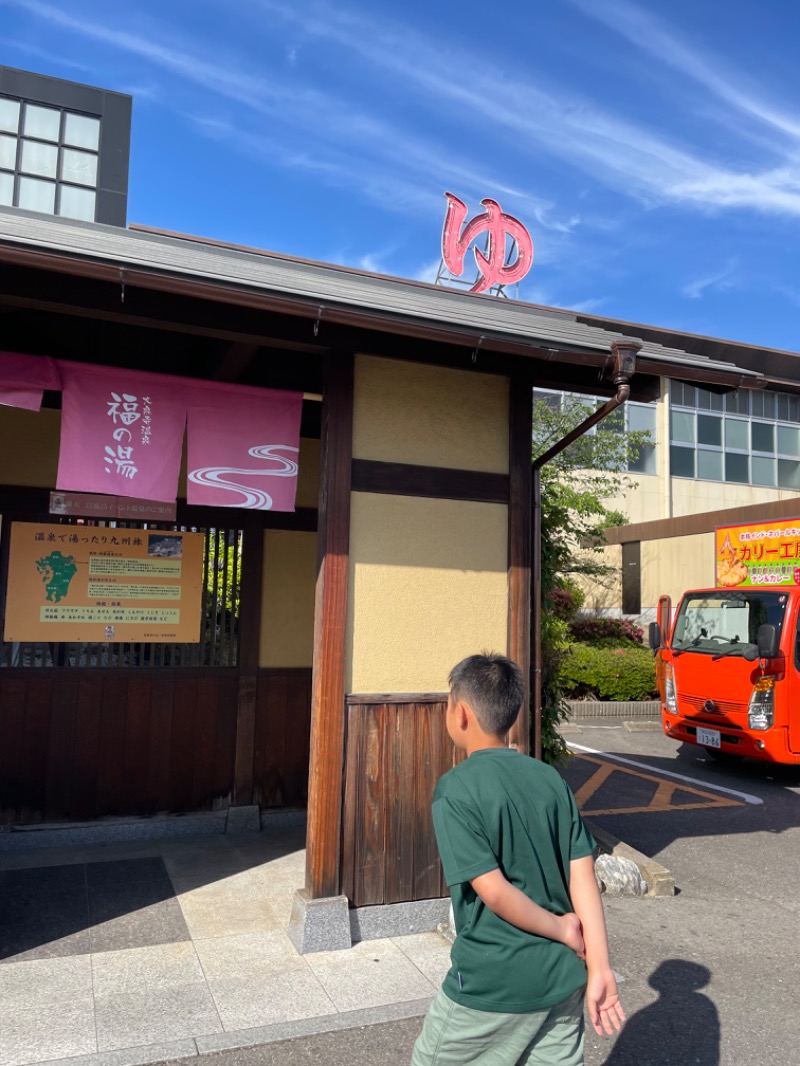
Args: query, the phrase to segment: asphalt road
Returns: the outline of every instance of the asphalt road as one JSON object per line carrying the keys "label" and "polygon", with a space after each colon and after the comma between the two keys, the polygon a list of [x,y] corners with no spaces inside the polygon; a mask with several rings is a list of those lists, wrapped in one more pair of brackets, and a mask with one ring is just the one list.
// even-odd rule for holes
{"label": "asphalt road", "polygon": [[[606,909],[613,960],[629,1022],[616,1040],[587,1035],[586,1066],[792,1066],[800,1061],[800,1012],[797,1008],[800,961],[800,771],[747,762],[734,769],[718,765],[697,749],[684,750],[657,731],[628,732],[621,724],[583,725],[567,738],[577,751],[566,772],[590,820],[667,866],[675,877],[679,894],[665,899],[606,899]],[[199,1066],[406,1066],[422,1021],[413,1019],[350,1030],[315,1035],[265,1046],[204,1056]]]}
{"label": "asphalt road", "polygon": [[588,818],[672,870],[679,893],[671,899],[606,900],[614,966],[622,977],[621,990],[629,1021],[612,1048],[590,1037],[586,1066],[767,1066],[800,1062],[800,1014],[797,1010],[797,988],[800,983],[800,770],[746,761],[734,768],[720,765],[699,749],[680,746],[659,732],[630,732],[620,725],[580,725],[581,733],[567,736],[578,754],[565,773],[578,790],[602,769],[577,745],[617,757],[596,760],[641,776],[632,777],[614,768],[598,786],[585,789]]}

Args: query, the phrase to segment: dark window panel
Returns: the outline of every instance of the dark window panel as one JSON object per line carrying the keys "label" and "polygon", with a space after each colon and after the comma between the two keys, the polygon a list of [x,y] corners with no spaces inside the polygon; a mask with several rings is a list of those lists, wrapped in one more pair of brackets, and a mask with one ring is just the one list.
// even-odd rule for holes
{"label": "dark window panel", "polygon": [[685,448],[673,445],[670,450],[671,475],[675,477],[681,477],[694,478],[695,474],[695,453],[693,449],[689,448]]}
{"label": "dark window panel", "polygon": [[749,455],[734,453],[725,453],[725,480],[729,482],[745,484],[749,483]]}

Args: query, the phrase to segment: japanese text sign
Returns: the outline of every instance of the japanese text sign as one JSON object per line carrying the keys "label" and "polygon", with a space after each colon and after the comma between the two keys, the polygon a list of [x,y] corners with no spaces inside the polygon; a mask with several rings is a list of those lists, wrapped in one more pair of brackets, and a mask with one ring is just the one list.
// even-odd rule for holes
{"label": "japanese text sign", "polygon": [[738,526],[717,527],[715,537],[715,559],[716,585],[720,587],[800,585],[800,518],[790,518],[770,522]]}
{"label": "japanese text sign", "polygon": [[[524,225],[516,218],[504,212],[495,200],[486,198],[480,201],[486,214],[474,216],[466,225],[467,205],[451,192],[445,192],[448,204],[442,232],[442,259],[453,276],[461,276],[464,270],[464,259],[470,245],[482,234],[486,234],[485,252],[473,247],[473,254],[478,270],[478,277],[470,291],[476,293],[484,292],[496,285],[508,285],[519,281],[528,273],[533,261],[533,245],[531,237]],[[513,262],[506,262],[506,237],[514,242],[516,257]]]}
{"label": "japanese text sign", "polygon": [[57,480],[57,489],[134,497],[168,502],[176,499],[187,407],[170,377],[123,369],[106,368],[61,361],[59,365],[63,386],[61,439]]}
{"label": "japanese text sign", "polygon": [[294,511],[303,393],[244,386],[59,361],[63,386],[61,440],[57,481],[58,490],[81,493],[98,493],[162,502],[176,501],[184,431],[188,419],[188,476],[187,499],[190,504],[285,511]]}
{"label": "japanese text sign", "polygon": [[4,640],[23,642],[200,642],[204,534],[83,525],[41,524],[13,522],[11,529]]}

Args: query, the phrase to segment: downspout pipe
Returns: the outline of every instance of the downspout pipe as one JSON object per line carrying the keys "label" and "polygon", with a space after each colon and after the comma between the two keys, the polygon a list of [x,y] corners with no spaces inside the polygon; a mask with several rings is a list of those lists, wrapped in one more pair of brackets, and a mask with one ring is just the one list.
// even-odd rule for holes
{"label": "downspout pipe", "polygon": [[635,371],[636,355],[643,345],[634,341],[614,341],[610,347],[615,360],[613,382],[616,386],[616,394],[569,433],[532,462],[532,528],[533,548],[532,552],[533,574],[531,639],[533,644],[531,689],[533,705],[534,740],[533,754],[536,759],[542,759],[542,680],[543,660],[541,642],[542,591],[541,570],[541,468],[577,439],[625,403],[630,396],[630,379]]}

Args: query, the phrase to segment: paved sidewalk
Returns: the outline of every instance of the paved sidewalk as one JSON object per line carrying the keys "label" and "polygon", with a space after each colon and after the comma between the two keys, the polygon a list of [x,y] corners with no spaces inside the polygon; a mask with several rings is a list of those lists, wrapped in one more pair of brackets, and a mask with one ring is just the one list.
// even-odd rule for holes
{"label": "paved sidewalk", "polygon": [[127,1066],[423,1015],[449,964],[449,943],[435,932],[361,942],[348,950],[299,956],[286,933],[293,895],[304,879],[304,828],[263,829],[260,833],[0,852],[0,1066],[69,1060],[70,1066]]}

